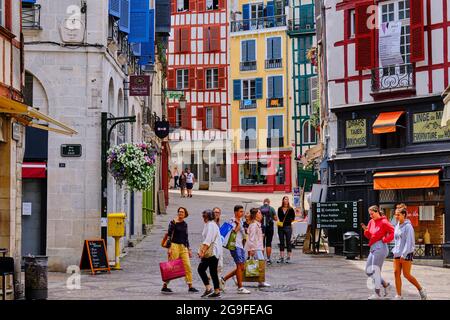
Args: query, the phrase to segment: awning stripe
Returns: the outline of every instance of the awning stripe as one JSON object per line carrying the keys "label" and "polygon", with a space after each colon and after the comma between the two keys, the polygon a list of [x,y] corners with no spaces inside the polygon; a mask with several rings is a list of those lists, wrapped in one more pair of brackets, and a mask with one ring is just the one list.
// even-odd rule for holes
{"label": "awning stripe", "polygon": [[398,111],[394,112],[388,112],[380,113],[377,118],[373,125],[373,134],[380,134],[387,133],[396,132],[396,126],[397,122],[399,119],[404,113],[404,111]]}

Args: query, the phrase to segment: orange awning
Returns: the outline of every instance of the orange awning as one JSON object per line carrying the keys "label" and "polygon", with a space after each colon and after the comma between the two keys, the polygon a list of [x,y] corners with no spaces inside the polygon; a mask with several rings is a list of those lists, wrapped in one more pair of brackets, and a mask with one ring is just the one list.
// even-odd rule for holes
{"label": "orange awning", "polygon": [[439,173],[441,169],[426,169],[424,170],[394,171],[395,172],[379,172],[374,174],[374,190],[408,189],[431,188],[439,188]]}
{"label": "orange awning", "polygon": [[405,111],[397,111],[395,112],[390,112],[380,113],[373,125],[373,134],[380,134],[396,132],[396,124],[397,122],[404,112]]}

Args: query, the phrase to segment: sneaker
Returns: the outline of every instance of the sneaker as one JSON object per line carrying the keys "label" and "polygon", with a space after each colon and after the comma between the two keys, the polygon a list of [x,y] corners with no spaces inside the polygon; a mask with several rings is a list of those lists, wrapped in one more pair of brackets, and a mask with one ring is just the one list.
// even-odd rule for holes
{"label": "sneaker", "polygon": [[214,291],[211,289],[207,290],[205,290],[205,291],[201,296],[202,298],[207,296],[213,293]]}
{"label": "sneaker", "polygon": [[380,295],[376,294],[374,294],[370,296],[369,295],[368,300],[381,300],[383,299]]}
{"label": "sneaker", "polygon": [[259,283],[258,286],[259,288],[270,287],[272,286],[268,283],[264,282],[261,283]]}
{"label": "sneaker", "polygon": [[421,300],[427,300],[428,298],[427,294],[424,288],[422,288],[419,292]]}
{"label": "sneaker", "polygon": [[188,292],[191,293],[198,293],[199,291],[199,290],[193,287],[192,287],[188,289]]}
{"label": "sneaker", "polygon": [[384,297],[387,297],[389,295],[391,288],[392,288],[390,282],[389,284],[388,282],[386,287],[384,287]]}
{"label": "sneaker", "polygon": [[225,286],[226,282],[222,276],[220,279],[220,290],[223,292],[225,292]]}
{"label": "sneaker", "polygon": [[287,257],[285,261],[286,265],[287,264],[291,263],[291,261],[290,257]]}
{"label": "sneaker", "polygon": [[215,292],[211,293],[211,294],[206,297],[208,298],[220,298],[221,296],[220,292],[216,293],[217,292]]}
{"label": "sneaker", "polygon": [[173,291],[169,288],[167,287],[163,287],[161,290],[162,293],[173,293]]}
{"label": "sneaker", "polygon": [[243,287],[237,289],[238,294],[250,294],[251,292],[245,288]]}
{"label": "sneaker", "polygon": [[403,297],[397,294],[398,295],[394,295],[396,296],[392,299],[395,300],[403,300]]}
{"label": "sneaker", "polygon": [[270,259],[267,260],[267,265],[272,265],[272,260]]}
{"label": "sneaker", "polygon": [[284,258],[280,257],[277,261],[277,263],[284,263]]}

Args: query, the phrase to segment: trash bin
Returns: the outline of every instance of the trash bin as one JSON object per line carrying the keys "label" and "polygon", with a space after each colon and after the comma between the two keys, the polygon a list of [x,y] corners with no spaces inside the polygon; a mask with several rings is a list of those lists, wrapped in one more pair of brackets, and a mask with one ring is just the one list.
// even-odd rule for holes
{"label": "trash bin", "polygon": [[25,298],[28,300],[46,300],[48,297],[48,256],[23,256],[25,268]]}
{"label": "trash bin", "polygon": [[348,259],[352,260],[356,258],[357,255],[358,257],[359,251],[359,241],[360,239],[359,234],[353,231],[349,231],[344,234],[343,237],[344,242],[343,253],[346,257]]}

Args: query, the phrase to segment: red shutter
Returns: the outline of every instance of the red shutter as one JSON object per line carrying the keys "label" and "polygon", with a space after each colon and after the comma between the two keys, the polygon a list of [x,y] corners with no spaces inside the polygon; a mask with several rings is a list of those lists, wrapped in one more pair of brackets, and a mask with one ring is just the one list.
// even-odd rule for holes
{"label": "red shutter", "polygon": [[373,18],[371,16],[372,12],[368,12],[368,7],[375,4],[373,1],[366,1],[356,5],[355,9],[356,21],[355,39],[356,43],[356,51],[355,55],[356,59],[356,70],[370,69],[375,67],[375,28],[369,29],[367,25],[368,21]]}
{"label": "red shutter", "polygon": [[191,130],[192,128],[191,122],[192,124],[191,117],[191,104],[187,104],[186,107],[186,109],[182,109],[181,120],[181,127],[185,129]]}
{"label": "red shutter", "polygon": [[225,67],[221,67],[219,68],[218,69],[218,83],[219,89],[225,89],[225,83],[226,79],[225,74]]}
{"label": "red shutter", "polygon": [[180,35],[180,31],[182,31],[178,28],[174,28],[174,53],[179,53],[181,50],[180,44],[181,42]]}
{"label": "red shutter", "polygon": [[176,108],[173,106],[169,107],[168,108],[168,120],[171,126],[175,126],[176,124]]}
{"label": "red shutter", "polygon": [[206,130],[206,115],[205,108],[203,107],[197,107],[197,111],[196,116],[197,123],[199,122],[201,123],[200,127],[202,130]]}
{"label": "red shutter", "polygon": [[411,62],[416,62],[421,61],[425,59],[424,36],[424,15],[423,0],[410,0],[410,23],[411,37],[410,42],[411,50],[411,54],[410,58]]}
{"label": "red shutter", "polygon": [[204,76],[205,71],[204,69],[200,69],[198,70],[197,71],[197,90],[204,90],[205,88],[205,83],[204,79],[205,75]]}
{"label": "red shutter", "polygon": [[209,27],[205,26],[204,28],[203,26],[203,52],[209,52],[210,50],[210,32]]}
{"label": "red shutter", "polygon": [[195,90],[196,86],[196,72],[195,68],[190,68],[188,72],[189,89],[194,90]]}
{"label": "red shutter", "polygon": [[177,0],[171,0],[171,14],[175,14],[177,11]]}
{"label": "red shutter", "polygon": [[221,9],[225,9],[226,3],[226,1],[224,0],[219,0],[218,4],[219,10]]}
{"label": "red shutter", "polygon": [[197,11],[200,12],[204,12],[205,10],[205,6],[206,0],[198,0],[197,5]]}
{"label": "red shutter", "polygon": [[213,109],[213,127],[216,129],[220,130],[222,129],[221,126],[222,119],[221,116],[221,106],[219,105],[220,106],[215,106]]}
{"label": "red shutter", "polygon": [[176,71],[173,69],[169,69],[168,72],[167,81],[167,85],[169,89],[175,89],[176,87]]}
{"label": "red shutter", "polygon": [[181,28],[180,35],[181,39],[180,50],[182,52],[190,52],[190,28]]}
{"label": "red shutter", "polygon": [[210,46],[211,51],[220,51],[220,26],[214,26],[210,28],[210,39],[211,48]]}
{"label": "red shutter", "polygon": [[196,4],[197,0],[189,0],[189,11],[195,11],[196,9]]}
{"label": "red shutter", "polygon": [[4,12],[5,26],[8,30],[12,31],[12,13],[11,0],[5,0],[4,5]]}

